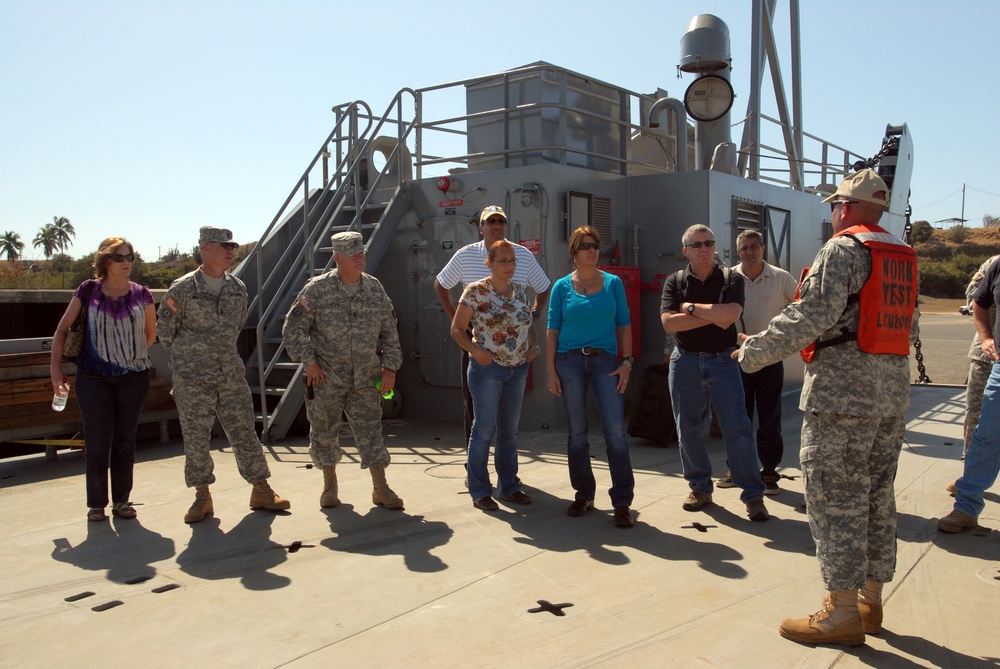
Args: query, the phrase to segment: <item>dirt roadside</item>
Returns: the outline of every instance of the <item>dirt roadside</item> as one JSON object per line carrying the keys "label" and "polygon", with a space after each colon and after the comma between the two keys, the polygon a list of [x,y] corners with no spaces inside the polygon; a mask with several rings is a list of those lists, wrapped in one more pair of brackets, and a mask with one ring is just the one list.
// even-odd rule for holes
{"label": "dirt roadside", "polygon": [[958,308],[964,305],[965,301],[961,299],[952,299],[936,298],[924,296],[918,296],[921,313],[926,314],[952,314],[959,315]]}

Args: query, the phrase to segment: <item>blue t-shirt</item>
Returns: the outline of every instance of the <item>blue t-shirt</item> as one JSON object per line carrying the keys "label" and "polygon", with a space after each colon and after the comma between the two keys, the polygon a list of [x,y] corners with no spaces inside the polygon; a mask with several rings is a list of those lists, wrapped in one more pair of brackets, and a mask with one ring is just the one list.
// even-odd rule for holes
{"label": "blue t-shirt", "polygon": [[580,294],[573,288],[571,274],[558,279],[553,285],[550,296],[547,328],[559,331],[557,353],[564,353],[570,350],[588,347],[600,348],[617,355],[617,329],[631,324],[623,283],[618,276],[604,272],[602,291],[587,295]]}

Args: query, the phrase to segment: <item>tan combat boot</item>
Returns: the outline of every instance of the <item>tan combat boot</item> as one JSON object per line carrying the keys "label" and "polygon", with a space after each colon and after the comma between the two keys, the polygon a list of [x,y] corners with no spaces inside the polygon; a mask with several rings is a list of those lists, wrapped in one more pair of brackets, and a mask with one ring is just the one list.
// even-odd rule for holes
{"label": "tan combat boot", "polygon": [[809,644],[838,644],[851,646],[864,644],[865,640],[865,630],[858,608],[858,590],[831,592],[823,599],[823,609],[807,618],[783,620],[779,627],[779,635],[797,642]]}
{"label": "tan combat boot", "polygon": [[868,580],[863,588],[858,591],[858,608],[866,634],[879,634],[882,630],[883,612],[881,592],[883,584]]}
{"label": "tan combat boot", "polygon": [[337,506],[341,503],[338,497],[338,484],[335,465],[332,465],[323,467],[324,483],[324,488],[320,498],[320,505],[324,508],[332,508]]}
{"label": "tan combat boot", "polygon": [[372,498],[374,504],[384,506],[389,509],[398,509],[403,508],[403,500],[394,493],[389,487],[386,480],[384,466],[371,466],[369,469],[371,473],[374,488]]}
{"label": "tan combat boot", "polygon": [[184,517],[184,522],[189,524],[198,522],[202,520],[208,515],[214,515],[214,510],[213,501],[208,486],[197,486],[195,500],[187,512]]}
{"label": "tan combat boot", "polygon": [[257,482],[253,484],[249,505],[251,509],[265,509],[274,511],[290,509],[290,502],[279,497],[273,490],[266,479]]}

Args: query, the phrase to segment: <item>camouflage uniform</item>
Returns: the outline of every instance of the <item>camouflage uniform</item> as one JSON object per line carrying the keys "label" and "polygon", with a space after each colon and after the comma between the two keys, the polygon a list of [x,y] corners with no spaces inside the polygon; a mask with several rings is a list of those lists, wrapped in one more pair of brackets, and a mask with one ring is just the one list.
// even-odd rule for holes
{"label": "camouflage uniform", "polygon": [[[339,430],[342,413],[346,413],[360,453],[362,468],[389,465],[390,457],[382,439],[380,394],[374,385],[382,367],[395,371],[401,366],[402,357],[393,306],[382,285],[376,278],[366,273],[362,273],[358,292],[352,296],[335,269],[309,281],[300,293],[286,317],[282,332],[286,348],[292,359],[308,366],[317,361],[326,376],[328,383],[314,388],[315,399],[305,401],[310,425],[310,453],[314,464],[319,467],[335,465],[342,459],[343,451],[339,444]],[[378,343],[382,348],[382,362],[376,352]]]}
{"label": "camouflage uniform", "polygon": [[[893,484],[905,426],[905,413],[909,404],[909,364],[906,355],[872,355],[861,351],[856,340],[818,350],[814,361],[806,365],[799,408],[805,413],[801,436],[800,460],[804,476],[807,510],[823,578],[829,591],[843,591],[861,588],[867,580],[883,583],[892,580],[896,555],[896,520]],[[749,374],[794,354],[818,338],[822,340],[840,335],[842,326],[857,333],[861,308],[857,299],[848,303],[848,296],[858,294],[870,274],[870,253],[850,237],[835,237],[822,247],[801,287],[800,300],[785,307],[764,332],[750,337],[742,346],[739,357],[742,369]],[[914,312],[911,343],[914,339],[917,317]]]}
{"label": "camouflage uniform", "polygon": [[211,430],[217,415],[233,449],[240,475],[248,482],[255,483],[269,478],[270,472],[255,430],[251,394],[245,375],[244,364],[236,349],[236,341],[246,320],[248,299],[245,284],[228,273],[223,276],[223,286],[219,295],[212,294],[200,268],[175,280],[161,302],[158,313],[157,334],[169,356],[173,379],[173,391],[183,435],[185,454],[185,481],[188,487],[207,486],[215,482],[214,465],[210,452]]}
{"label": "camouflage uniform", "polygon": [[[987,380],[992,370],[993,360],[982,351],[980,340],[977,332],[974,336],[968,355],[970,362],[967,385],[966,400],[966,410],[964,428],[964,444],[963,453],[967,452],[972,438],[972,434],[979,420],[982,408],[984,392]],[[984,262],[973,276],[966,290],[966,296],[967,304],[971,306],[972,297],[985,274],[987,269],[1000,255],[995,255]],[[990,320],[995,322],[996,310],[995,304],[991,309]]]}

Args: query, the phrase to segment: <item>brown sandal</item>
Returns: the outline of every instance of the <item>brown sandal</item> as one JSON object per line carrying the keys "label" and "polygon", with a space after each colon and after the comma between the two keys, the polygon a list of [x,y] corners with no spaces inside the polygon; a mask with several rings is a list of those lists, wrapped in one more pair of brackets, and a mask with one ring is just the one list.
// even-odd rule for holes
{"label": "brown sandal", "polygon": [[134,519],[137,515],[136,511],[130,502],[126,502],[122,503],[117,503],[113,505],[112,512],[115,517],[123,519]]}
{"label": "brown sandal", "polygon": [[105,513],[103,508],[95,508],[97,507],[89,509],[87,516],[88,521],[93,522],[98,522],[103,521],[108,519]]}

